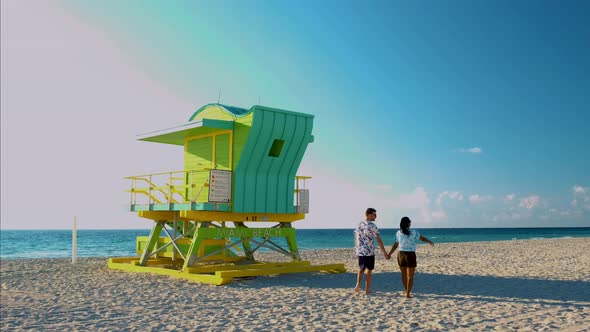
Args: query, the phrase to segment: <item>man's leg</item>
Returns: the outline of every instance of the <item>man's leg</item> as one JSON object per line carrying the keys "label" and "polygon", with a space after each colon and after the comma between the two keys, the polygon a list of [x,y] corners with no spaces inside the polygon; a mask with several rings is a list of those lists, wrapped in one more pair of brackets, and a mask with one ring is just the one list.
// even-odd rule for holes
{"label": "man's leg", "polygon": [[356,285],[354,289],[355,292],[359,292],[360,291],[360,287],[362,280],[363,275],[364,273],[364,269],[359,269],[358,273],[357,274],[357,281]]}
{"label": "man's leg", "polygon": [[370,293],[370,289],[372,277],[372,270],[367,269],[366,276],[366,286],[365,290],[366,294],[368,294]]}

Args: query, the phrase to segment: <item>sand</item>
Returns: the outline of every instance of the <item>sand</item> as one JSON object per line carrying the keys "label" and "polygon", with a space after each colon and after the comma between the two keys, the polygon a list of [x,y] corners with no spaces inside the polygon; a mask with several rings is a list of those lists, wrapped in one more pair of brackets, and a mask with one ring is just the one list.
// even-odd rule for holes
{"label": "sand", "polygon": [[39,331],[64,331],[68,330],[111,331],[221,330],[225,331],[298,330],[370,331],[375,330],[460,330],[469,331],[500,330],[540,331],[545,330],[590,331],[590,238],[579,238],[438,244],[434,247],[420,246],[417,251],[418,265],[413,299],[403,298],[399,271],[395,260],[387,261],[378,255],[373,283],[374,295],[352,294],[356,272],[356,261],[352,249],[302,251],[302,257],[316,263],[345,263],[349,272],[341,274],[308,273],[263,277],[240,280],[224,286],[210,286],[164,276],[113,271],[106,268],[106,259],[82,259],[74,266],[66,259],[5,260],[1,262],[0,314],[2,331],[34,330]]}

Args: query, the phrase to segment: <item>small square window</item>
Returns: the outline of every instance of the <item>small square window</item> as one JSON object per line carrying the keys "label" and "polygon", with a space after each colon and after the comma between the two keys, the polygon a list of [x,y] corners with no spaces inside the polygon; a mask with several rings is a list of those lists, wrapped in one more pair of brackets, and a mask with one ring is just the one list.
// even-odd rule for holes
{"label": "small square window", "polygon": [[270,149],[268,156],[273,157],[279,157],[279,156],[281,152],[285,141],[280,139],[275,139]]}

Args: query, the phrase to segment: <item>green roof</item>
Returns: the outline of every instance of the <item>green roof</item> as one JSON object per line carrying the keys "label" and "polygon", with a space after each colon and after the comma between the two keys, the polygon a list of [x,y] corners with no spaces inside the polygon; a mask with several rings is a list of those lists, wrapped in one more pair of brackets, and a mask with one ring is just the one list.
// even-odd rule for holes
{"label": "green roof", "polygon": [[196,111],[193,114],[189,119],[189,122],[193,120],[199,113],[207,108],[214,106],[215,106],[229,114],[230,114],[235,117],[241,117],[250,113],[252,109],[248,110],[247,110],[243,108],[214,103],[210,103],[210,104],[205,105],[200,108]]}
{"label": "green roof", "polygon": [[208,108],[212,107],[216,107],[225,112],[231,115],[236,118],[242,117],[252,112],[257,109],[295,115],[314,118],[314,116],[310,114],[295,112],[282,109],[274,108],[258,105],[254,105],[248,110],[243,108],[214,103],[212,103],[203,106],[193,113],[193,115],[189,118],[189,122],[196,118],[199,113]]}
{"label": "green roof", "polygon": [[170,128],[155,131],[139,135],[137,139],[143,141],[163,143],[183,146],[185,138],[207,134],[221,130],[233,130],[234,125],[234,121],[229,121],[206,119],[202,119],[202,121],[192,122],[182,125]]}
{"label": "green roof", "polygon": [[[256,110],[273,112],[313,118],[313,115],[266,107],[258,105],[252,106],[249,110],[242,108],[214,103],[208,104],[198,109],[190,118],[188,123],[179,126],[155,131],[139,135],[137,139],[143,141],[153,142],[176,145],[184,145],[185,138],[209,134],[221,130],[234,130],[234,120],[241,117],[248,115]],[[202,118],[200,121],[193,121],[199,113],[211,107],[215,107],[231,116],[231,120],[223,120]]]}

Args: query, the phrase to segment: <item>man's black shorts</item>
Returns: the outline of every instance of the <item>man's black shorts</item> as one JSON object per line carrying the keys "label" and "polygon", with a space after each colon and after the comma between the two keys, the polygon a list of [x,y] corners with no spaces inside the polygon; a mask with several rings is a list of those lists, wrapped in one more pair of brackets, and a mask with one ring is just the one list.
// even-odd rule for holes
{"label": "man's black shorts", "polygon": [[366,270],[364,269],[372,270],[374,269],[375,263],[375,256],[358,256],[358,261],[360,270]]}

